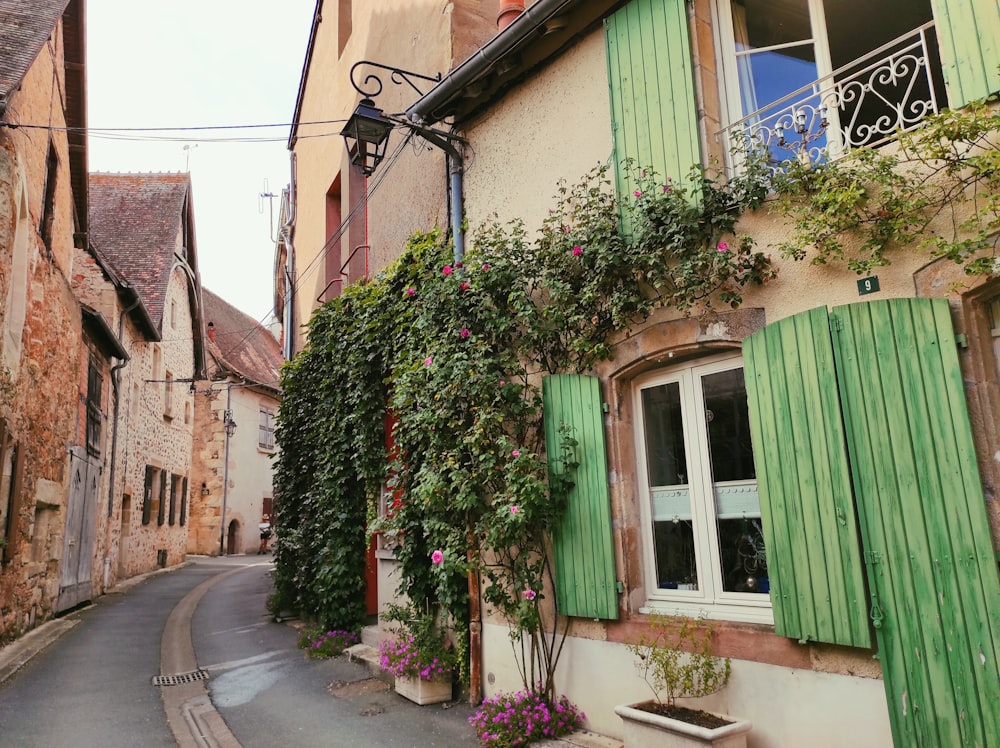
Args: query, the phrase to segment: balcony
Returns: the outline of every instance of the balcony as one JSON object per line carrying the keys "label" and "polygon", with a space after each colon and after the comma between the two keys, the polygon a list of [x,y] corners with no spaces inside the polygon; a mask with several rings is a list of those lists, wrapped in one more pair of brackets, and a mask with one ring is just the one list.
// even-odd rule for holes
{"label": "balcony", "polygon": [[739,168],[738,154],[743,148],[768,154],[773,169],[779,169],[781,163],[794,158],[803,163],[814,163],[838,158],[856,148],[877,147],[891,140],[897,133],[913,129],[926,117],[937,112],[945,99],[934,22],[929,22],[807,85],[751,113],[722,130],[719,136],[730,159],[729,168]]}

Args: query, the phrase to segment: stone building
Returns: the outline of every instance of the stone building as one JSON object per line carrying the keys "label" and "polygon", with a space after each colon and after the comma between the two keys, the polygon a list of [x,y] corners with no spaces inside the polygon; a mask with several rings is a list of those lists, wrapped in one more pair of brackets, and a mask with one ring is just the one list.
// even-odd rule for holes
{"label": "stone building", "polygon": [[[83,0],[41,0],[28,4],[15,0],[0,1],[0,150],[0,642],[13,638],[55,614],[62,586],[60,572],[70,544],[79,552],[78,539],[92,541],[97,531],[93,505],[85,513],[89,525],[78,523],[79,537],[66,536],[67,520],[82,508],[83,494],[70,495],[70,488],[81,462],[87,462],[86,426],[77,404],[83,390],[80,365],[92,349],[102,371],[119,352],[101,332],[84,332],[84,319],[70,286],[74,247],[85,244],[87,229],[86,153],[83,135],[66,129],[85,125]],[[90,596],[92,565],[88,549],[65,583],[64,607]],[[97,426],[106,416],[105,405],[95,405],[92,422]],[[102,437],[96,434],[91,448],[99,448]],[[97,463],[91,481],[101,472]]]}
{"label": "stone building", "polygon": [[90,174],[91,262],[81,263],[78,294],[117,323],[118,337],[130,358],[113,376],[118,399],[114,410],[115,456],[109,493],[114,501],[110,519],[109,561],[114,567],[113,576],[120,579],[183,561],[186,551],[191,487],[192,441],[196,384],[205,378],[206,357],[191,186],[189,174]]}
{"label": "stone building", "polygon": [[206,321],[209,383],[199,386],[194,406],[194,439],[191,509],[187,552],[212,555],[256,552],[259,546],[259,524],[271,517],[273,496],[272,459],[276,450],[274,427],[279,401],[279,372],[283,359],[279,343],[269,330],[207,289],[203,289],[204,317]]}

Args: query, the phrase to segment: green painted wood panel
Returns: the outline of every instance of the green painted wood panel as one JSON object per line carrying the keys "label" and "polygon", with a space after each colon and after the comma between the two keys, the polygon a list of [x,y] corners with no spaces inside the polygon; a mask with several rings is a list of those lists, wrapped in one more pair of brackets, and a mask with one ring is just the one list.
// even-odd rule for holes
{"label": "green painted wood panel", "polygon": [[793,638],[863,647],[871,647],[862,562],[839,406],[832,346],[826,309],[819,308],[774,323],[746,338],[743,348],[750,420],[767,555],[776,633]]}
{"label": "green painted wood panel", "polygon": [[1000,64],[1000,0],[934,0],[934,11],[945,79],[947,87],[950,107],[959,108],[973,100],[984,97],[1000,89],[1000,74],[997,69]]}
{"label": "green painted wood panel", "polygon": [[875,625],[895,746],[996,746],[1000,732],[1000,592],[948,304],[940,299],[895,299],[837,307],[832,313],[834,347],[855,495],[860,517]]}
{"label": "green painted wood panel", "polygon": [[631,195],[634,189],[630,172],[622,163],[630,157],[635,163],[633,168],[652,167],[663,177],[682,183],[692,166],[701,163],[697,124],[697,114],[686,5],[684,0],[634,0],[605,20],[605,29],[617,189],[619,195]]}
{"label": "green painted wood panel", "polygon": [[546,447],[549,455],[559,455],[559,430],[562,423],[568,426],[577,444],[576,455],[579,465],[574,476],[576,483],[570,495],[567,510],[554,536],[554,559],[557,603],[563,615],[617,620],[618,611],[605,440],[599,382],[594,376],[563,374],[544,377],[543,382],[543,400]]}

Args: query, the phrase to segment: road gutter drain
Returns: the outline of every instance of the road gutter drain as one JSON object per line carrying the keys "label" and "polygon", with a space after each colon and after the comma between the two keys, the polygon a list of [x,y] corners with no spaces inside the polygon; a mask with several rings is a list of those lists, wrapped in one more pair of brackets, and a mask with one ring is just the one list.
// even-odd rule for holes
{"label": "road gutter drain", "polygon": [[209,672],[203,669],[199,669],[192,672],[174,675],[161,675],[153,676],[152,683],[155,686],[170,686],[186,684],[209,679]]}

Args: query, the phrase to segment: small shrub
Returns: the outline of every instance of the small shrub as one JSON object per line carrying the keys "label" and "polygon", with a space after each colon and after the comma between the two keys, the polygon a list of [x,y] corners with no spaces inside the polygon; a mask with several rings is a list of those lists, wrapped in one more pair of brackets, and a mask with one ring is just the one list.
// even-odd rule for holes
{"label": "small shrub", "polygon": [[585,719],[585,715],[563,695],[554,703],[539,692],[521,691],[513,694],[499,694],[482,702],[478,711],[469,719],[482,745],[491,748],[512,748],[516,746],[526,746],[535,741],[560,737],[575,731]]}
{"label": "small shrub", "polygon": [[651,689],[657,702],[663,706],[674,707],[676,698],[695,698],[709,695],[722,689],[728,682],[732,670],[729,658],[718,658],[711,653],[712,627],[700,619],[679,615],[671,616],[654,614],[650,618],[650,630],[635,643],[628,645],[628,649],[636,658],[636,670]]}
{"label": "small shrub", "polygon": [[320,629],[314,629],[301,634],[298,644],[299,648],[306,649],[307,656],[312,659],[325,659],[339,656],[349,647],[359,642],[359,638],[355,633],[341,630],[327,631]]}

